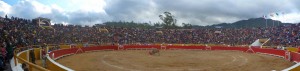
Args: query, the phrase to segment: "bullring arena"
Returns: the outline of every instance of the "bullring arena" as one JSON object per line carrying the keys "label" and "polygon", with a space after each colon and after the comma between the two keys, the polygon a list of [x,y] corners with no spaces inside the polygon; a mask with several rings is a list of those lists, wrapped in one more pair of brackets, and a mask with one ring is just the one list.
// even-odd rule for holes
{"label": "bullring arena", "polygon": [[281,70],[288,67],[292,65],[292,63],[281,58],[265,55],[244,53],[240,51],[218,51],[220,50],[212,51],[186,50],[169,50],[161,51],[161,56],[154,56],[147,54],[147,50],[125,50],[121,51],[102,51],[86,53],[78,54],[65,57],[56,61],[61,64],[77,71],[199,71],[203,70],[214,71],[264,71],[277,70]]}
{"label": "bullring arena", "polygon": [[[77,48],[65,48],[58,50],[53,51],[48,53],[47,60],[47,69],[43,70],[60,71],[282,71],[298,71],[298,64],[295,64],[295,62],[299,61],[300,54],[283,50],[264,48],[258,48],[240,47],[218,46],[212,46],[208,48],[207,46],[187,46],[179,45],[181,46],[169,45],[164,46],[160,45],[125,45],[121,47],[119,46],[96,46]],[[21,58],[16,58],[18,63],[26,62],[26,60],[22,62],[22,58],[26,59],[26,51],[18,52],[17,56]],[[152,49],[159,49],[161,55],[149,55],[149,51]],[[30,68],[34,71],[39,71],[44,69],[33,66]],[[34,50],[39,50],[35,48]]]}

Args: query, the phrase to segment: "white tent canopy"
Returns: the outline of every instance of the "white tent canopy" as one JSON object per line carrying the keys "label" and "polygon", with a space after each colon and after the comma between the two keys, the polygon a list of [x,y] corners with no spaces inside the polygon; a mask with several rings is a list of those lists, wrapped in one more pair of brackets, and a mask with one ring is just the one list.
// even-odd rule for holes
{"label": "white tent canopy", "polygon": [[253,42],[250,46],[253,47],[261,47],[270,40],[268,39],[257,39],[257,40]]}

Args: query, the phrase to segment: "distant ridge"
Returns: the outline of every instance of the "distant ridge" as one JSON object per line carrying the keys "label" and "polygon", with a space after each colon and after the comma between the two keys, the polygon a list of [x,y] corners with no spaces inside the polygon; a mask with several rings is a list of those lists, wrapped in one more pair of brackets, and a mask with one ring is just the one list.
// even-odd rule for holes
{"label": "distant ridge", "polygon": [[[261,27],[266,27],[266,19],[262,18],[251,18],[247,20],[242,20],[232,23],[223,23],[207,26],[205,27],[210,28],[214,28],[218,27],[216,28],[222,28],[220,27],[225,28],[246,28]],[[273,20],[274,22],[274,26],[277,26],[282,25],[293,24],[291,23],[282,23],[282,22],[270,19],[267,19],[267,26],[269,27],[273,26]]]}

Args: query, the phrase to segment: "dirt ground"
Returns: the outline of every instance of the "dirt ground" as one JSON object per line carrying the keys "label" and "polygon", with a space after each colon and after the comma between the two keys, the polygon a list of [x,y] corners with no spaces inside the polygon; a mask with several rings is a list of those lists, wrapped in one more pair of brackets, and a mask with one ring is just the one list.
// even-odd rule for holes
{"label": "dirt ground", "polygon": [[245,53],[238,51],[205,51],[197,50],[199,51],[193,50],[169,50],[161,51],[159,56],[152,56],[148,54],[148,50],[125,50],[121,51],[104,51],[92,52],[77,54],[65,57],[56,61],[61,64],[77,71],[269,71],[274,70],[278,71],[289,67],[293,65],[293,63],[283,59],[277,57],[266,55],[261,54]]}

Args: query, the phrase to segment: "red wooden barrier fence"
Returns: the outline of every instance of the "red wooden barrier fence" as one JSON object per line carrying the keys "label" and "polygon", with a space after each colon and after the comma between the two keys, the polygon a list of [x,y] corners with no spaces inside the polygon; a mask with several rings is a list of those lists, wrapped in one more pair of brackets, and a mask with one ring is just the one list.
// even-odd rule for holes
{"label": "red wooden barrier fence", "polygon": [[[280,56],[286,57],[286,51],[284,50],[270,49],[256,48],[252,48],[254,52],[265,53]],[[77,48],[73,48],[69,49],[63,49],[55,51],[53,51],[49,53],[50,57],[54,54],[54,58],[60,57],[64,55],[76,53],[76,51],[79,49]],[[245,52],[246,51],[250,48],[246,47],[235,47],[219,46],[211,46],[211,50],[236,50]],[[107,49],[118,50],[118,46],[92,46],[94,47],[90,47],[80,48],[84,51],[102,50]],[[206,48],[206,46],[162,46],[168,49],[198,49],[205,50]],[[161,49],[162,45],[161,47],[160,45],[124,45],[123,47],[124,49],[137,48],[154,48]],[[291,61],[300,62],[300,54],[292,52],[290,52],[290,59]]]}

